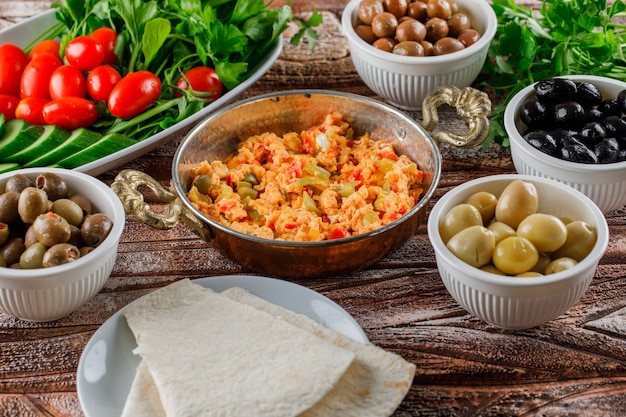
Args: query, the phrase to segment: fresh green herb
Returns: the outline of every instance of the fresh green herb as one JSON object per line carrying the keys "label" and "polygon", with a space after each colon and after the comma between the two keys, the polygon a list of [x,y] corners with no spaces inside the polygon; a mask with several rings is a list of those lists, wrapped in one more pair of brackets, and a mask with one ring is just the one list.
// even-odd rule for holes
{"label": "fresh green herb", "polygon": [[600,75],[626,81],[626,26],[623,19],[626,15],[626,3],[622,0],[609,4],[604,0],[543,0],[542,5],[538,11],[516,4],[514,0],[492,0],[492,6],[498,18],[497,32],[490,46],[489,56],[483,68],[487,81],[483,82],[483,86],[506,94],[505,102],[493,109],[489,136],[484,143],[485,148],[493,141],[507,148],[509,143],[503,128],[503,116],[506,105],[517,92],[528,85],[545,78],[578,74]]}

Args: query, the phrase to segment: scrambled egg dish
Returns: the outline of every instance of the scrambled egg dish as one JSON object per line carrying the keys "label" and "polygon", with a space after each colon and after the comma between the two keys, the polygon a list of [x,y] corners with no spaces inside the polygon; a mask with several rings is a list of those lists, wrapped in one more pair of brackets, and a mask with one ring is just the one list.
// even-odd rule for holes
{"label": "scrambled egg dish", "polygon": [[253,136],[240,143],[238,153],[223,161],[201,162],[192,172],[193,184],[188,194],[189,199],[200,210],[211,218],[239,232],[264,238],[294,241],[315,241],[342,238],[371,231],[396,220],[415,206],[422,193],[423,172],[406,156],[396,154],[391,144],[372,140],[368,134],[354,138],[353,130],[340,114],[330,111],[323,123],[300,133],[288,133],[281,137],[271,132]]}

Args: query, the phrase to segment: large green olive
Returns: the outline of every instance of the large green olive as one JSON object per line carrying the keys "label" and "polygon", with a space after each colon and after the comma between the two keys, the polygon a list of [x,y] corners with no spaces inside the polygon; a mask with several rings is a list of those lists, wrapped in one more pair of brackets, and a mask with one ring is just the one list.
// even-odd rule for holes
{"label": "large green olive", "polygon": [[28,269],[43,268],[43,259],[44,255],[48,248],[47,246],[40,242],[38,242],[28,247],[21,255],[19,261],[21,269]]}
{"label": "large green olive", "polygon": [[495,246],[495,239],[493,235],[488,229],[481,225],[474,225],[466,228],[455,234],[448,242],[446,246],[453,254],[463,261],[472,266],[479,268],[487,264],[491,261]]}
{"label": "large green olive", "polygon": [[439,233],[445,245],[451,238],[462,230],[472,226],[483,225],[482,217],[478,209],[474,205],[463,203],[455,206],[450,209],[443,218],[439,226]]}
{"label": "large green olive", "polygon": [[495,221],[490,223],[487,227],[494,235],[497,244],[505,238],[516,235],[516,230],[504,223]]}
{"label": "large green olive", "polygon": [[517,235],[526,238],[536,247],[539,252],[553,252],[560,248],[565,242],[567,238],[567,229],[564,223],[557,217],[549,214],[541,213],[534,213],[523,219],[518,226],[517,231]]}
{"label": "large green olive", "polygon": [[72,245],[67,243],[60,243],[51,247],[45,252],[43,257],[42,264],[45,267],[51,267],[64,264],[75,261],[80,258],[80,253],[79,249]]}
{"label": "large green olive", "polygon": [[19,194],[18,205],[18,212],[23,222],[28,224],[33,223],[36,217],[48,211],[49,206],[48,197],[45,191],[34,187],[27,187]]}
{"label": "large green olive", "polygon": [[515,275],[529,271],[535,266],[539,258],[539,253],[532,243],[523,237],[516,236],[512,236],[504,239],[496,245],[492,258],[493,264],[507,275]]}
{"label": "large green olive", "polygon": [[553,259],[564,257],[568,257],[580,262],[591,252],[597,241],[597,233],[595,228],[589,224],[583,221],[578,220],[570,222],[566,225],[567,231],[567,238],[564,244],[555,252],[551,254]]}
{"label": "large green olive", "polygon": [[78,226],[82,223],[83,219],[83,211],[81,207],[75,202],[71,200],[66,198],[55,200],[49,210],[55,213],[64,218],[70,225]]}
{"label": "large green olive", "polygon": [[552,260],[552,259],[548,254],[544,253],[539,253],[539,257],[537,262],[533,268],[530,270],[533,272],[537,272],[543,274],[544,274],[546,269]]}
{"label": "large green olive", "polygon": [[70,239],[71,231],[69,223],[62,217],[55,213],[48,212],[38,216],[33,223],[32,226],[34,234],[38,241],[49,247],[59,243],[65,243]]}
{"label": "large green olive", "polygon": [[15,222],[19,220],[20,216],[18,210],[18,202],[20,194],[11,190],[0,195],[0,222],[10,224]]}
{"label": "large green olive", "polygon": [[545,271],[545,275],[553,274],[559,272],[569,269],[575,266],[578,262],[574,259],[567,257],[561,257],[555,259],[546,267]]}
{"label": "large green olive", "polygon": [[483,220],[483,224],[487,225],[494,219],[495,215],[495,209],[498,201],[497,197],[493,194],[485,191],[479,191],[469,196],[465,201],[465,203],[472,205],[476,207],[480,213]]}
{"label": "large green olive", "polygon": [[520,180],[514,180],[507,185],[499,197],[495,212],[495,219],[508,225],[516,229],[521,221],[528,216],[537,212],[538,204],[538,193],[533,183]]}

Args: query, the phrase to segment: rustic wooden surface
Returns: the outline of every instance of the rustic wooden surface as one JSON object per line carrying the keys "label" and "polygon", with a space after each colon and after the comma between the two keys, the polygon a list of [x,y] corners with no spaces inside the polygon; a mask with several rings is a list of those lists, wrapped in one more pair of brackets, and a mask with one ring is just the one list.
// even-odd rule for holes
{"label": "rustic wooden surface", "polygon": [[[355,317],[373,343],[398,353],[418,366],[413,386],[394,416],[527,415],[605,416],[626,414],[626,209],[621,209],[607,215],[612,239],[588,292],[576,306],[554,321],[531,330],[514,332],[500,330],[468,315],[447,293],[437,273],[433,252],[424,226],[400,249],[368,269],[347,276],[292,280],[330,297]],[[181,279],[249,272],[220,255],[182,225],[168,231],[153,231],[130,216],[123,235],[117,263],[105,287],[92,301],[66,318],[52,323],[34,324],[17,320],[0,313],[0,416],[83,416],[76,392],[76,369],[81,352],[94,331],[110,316],[131,301],[153,289]],[[292,4],[295,14],[304,16],[314,8],[324,12],[325,21],[316,53],[287,45],[273,68],[242,97],[283,89],[320,88],[346,91],[376,97],[360,80],[351,62],[339,21],[346,0],[296,1]],[[434,200],[456,185],[484,175],[514,172],[508,151],[493,146],[489,151],[451,149],[443,145],[444,173]],[[152,153],[99,177],[109,184],[121,168],[135,168],[150,174],[166,185],[169,181],[170,162],[181,137],[177,137]],[[0,5],[0,28],[4,28],[48,8],[52,0],[1,0]],[[451,113],[442,122],[452,128],[457,122]]]}

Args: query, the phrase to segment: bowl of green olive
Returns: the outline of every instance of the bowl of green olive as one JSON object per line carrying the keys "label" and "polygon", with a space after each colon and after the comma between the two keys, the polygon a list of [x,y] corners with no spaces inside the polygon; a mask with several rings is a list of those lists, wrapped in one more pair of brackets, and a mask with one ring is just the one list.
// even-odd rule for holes
{"label": "bowl of green olive", "polygon": [[431,211],[428,221],[428,234],[435,253],[438,269],[444,285],[451,295],[466,311],[488,323],[506,329],[520,330],[539,326],[557,318],[577,303],[589,286],[595,274],[597,266],[608,245],[609,234],[607,222],[601,210],[584,194],[555,180],[518,174],[505,174],[484,177],[469,181],[450,190],[439,199]]}
{"label": "bowl of green olive", "polygon": [[86,303],[100,291],[111,274],[117,255],[119,241],[125,224],[125,213],[119,198],[107,185],[90,175],[71,170],[55,168],[30,168],[0,174],[0,312],[25,320],[38,322],[55,320],[66,316]]}
{"label": "bowl of green olive", "polygon": [[440,86],[449,85],[461,88],[469,86],[479,74],[487,56],[490,43],[496,33],[497,18],[489,2],[485,0],[425,0],[419,1],[397,0],[351,0],[345,8],[342,17],[342,28],[348,42],[352,61],[360,77],[370,89],[394,106],[407,110],[420,110],[425,97]]}

